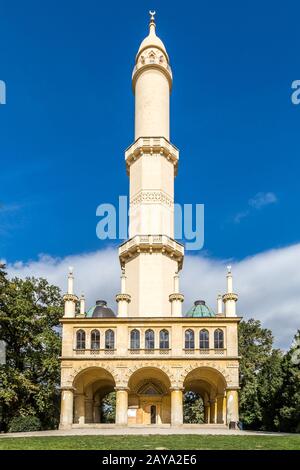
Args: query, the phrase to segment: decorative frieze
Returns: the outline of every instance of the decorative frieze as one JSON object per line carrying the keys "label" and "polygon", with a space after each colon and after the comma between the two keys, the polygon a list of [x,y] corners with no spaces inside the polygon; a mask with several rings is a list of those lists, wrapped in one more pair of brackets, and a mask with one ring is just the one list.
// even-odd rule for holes
{"label": "decorative frieze", "polygon": [[223,298],[223,302],[229,301],[230,300],[237,301],[238,299],[238,295],[234,293],[227,293],[225,294],[224,294],[222,298]]}
{"label": "decorative frieze", "polygon": [[177,173],[177,169],[179,157],[179,150],[172,144],[168,140],[163,137],[140,137],[129,147],[125,150],[125,158],[127,169],[128,175],[130,171],[130,166],[139,158],[145,155],[149,156],[151,158],[156,158],[160,156],[164,157],[174,165],[175,176]]}
{"label": "decorative frieze", "polygon": [[140,192],[133,197],[130,201],[130,206],[133,207],[138,205],[142,203],[146,203],[150,204],[155,203],[160,203],[172,208],[174,202],[172,198],[162,191],[150,190],[141,190]]}
{"label": "decorative frieze", "polygon": [[142,253],[154,254],[155,253],[161,253],[174,259],[178,262],[178,269],[182,268],[183,259],[184,255],[184,249],[183,245],[165,235],[138,235],[124,243],[119,247],[119,258],[122,267],[129,259]]}

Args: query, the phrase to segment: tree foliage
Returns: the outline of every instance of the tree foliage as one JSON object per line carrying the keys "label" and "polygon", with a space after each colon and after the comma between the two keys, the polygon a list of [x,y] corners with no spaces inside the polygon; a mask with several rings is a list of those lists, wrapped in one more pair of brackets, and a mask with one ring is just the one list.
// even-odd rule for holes
{"label": "tree foliage", "polygon": [[240,418],[246,428],[266,430],[277,430],[295,432],[300,426],[300,373],[299,362],[291,360],[297,353],[298,344],[296,340],[299,336],[299,331],[295,339],[296,343],[289,352],[285,353],[273,347],[273,337],[271,331],[262,327],[259,321],[251,319],[241,322],[239,328],[239,353],[241,357],[240,364]]}
{"label": "tree foliage", "polygon": [[189,391],[184,394],[183,409],[183,419],[184,423],[195,424],[200,424],[204,423],[204,406],[202,397],[197,393],[191,391]]}
{"label": "tree foliage", "polygon": [[111,392],[104,396],[101,402],[101,422],[104,423],[114,423],[115,421],[116,405],[116,394],[115,392]]}
{"label": "tree foliage", "polygon": [[0,339],[7,343],[7,358],[6,365],[0,367],[0,380],[2,385],[0,389],[0,401],[2,417],[2,426],[7,427],[12,418],[19,416],[37,416],[45,427],[51,428],[56,425],[59,411],[59,359],[61,342],[60,337],[59,319],[62,314],[62,298],[58,288],[50,285],[45,279],[26,278],[25,280],[16,278],[9,280],[5,272],[5,267],[1,264],[0,269]]}

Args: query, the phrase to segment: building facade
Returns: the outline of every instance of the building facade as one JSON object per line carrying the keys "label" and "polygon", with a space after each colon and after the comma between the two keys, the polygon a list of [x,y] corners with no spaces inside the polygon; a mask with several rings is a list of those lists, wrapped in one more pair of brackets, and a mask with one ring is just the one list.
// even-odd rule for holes
{"label": "building facade", "polygon": [[115,424],[120,426],[137,425],[164,425],[181,426],[183,422],[183,400],[185,392],[192,391],[202,397],[205,423],[235,426],[238,420],[239,363],[237,333],[239,318],[236,313],[237,296],[233,291],[231,267],[227,268],[227,293],[218,296],[216,313],[199,299],[187,313],[182,311],[184,297],[179,288],[179,273],[183,265],[184,247],[174,239],[174,181],[178,169],[179,151],[170,141],[170,97],[172,86],[172,74],[169,57],[163,42],[156,36],[155,14],[151,13],[148,37],[143,40],[136,56],[132,79],[133,90],[135,97],[135,141],[124,153],[130,189],[129,239],[118,248],[121,268],[121,290],[116,296],[117,314],[102,301],[97,301],[95,306],[85,311],[85,298],[74,295],[74,277],[71,269],[68,278],[68,291],[64,297],[65,313],[61,321],[63,332],[61,366],[61,428],[102,425],[101,413],[103,400],[111,392],[116,392],[116,409]]}

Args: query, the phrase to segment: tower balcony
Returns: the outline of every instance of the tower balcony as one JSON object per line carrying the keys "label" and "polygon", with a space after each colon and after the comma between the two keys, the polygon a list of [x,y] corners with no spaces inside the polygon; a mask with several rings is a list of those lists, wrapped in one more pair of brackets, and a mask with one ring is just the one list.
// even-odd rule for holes
{"label": "tower balcony", "polygon": [[179,268],[181,270],[184,256],[184,246],[173,239],[165,235],[137,235],[123,243],[119,248],[119,256],[121,265],[123,265],[130,259],[138,255],[142,252],[147,253],[160,252],[174,259],[178,262]]}
{"label": "tower balcony", "polygon": [[168,140],[163,137],[140,137],[130,146],[126,149],[125,154],[125,158],[128,175],[129,173],[131,164],[135,162],[139,158],[143,155],[146,154],[150,155],[157,154],[163,155],[165,158],[173,163],[176,176],[177,171],[179,156],[179,150],[172,144]]}

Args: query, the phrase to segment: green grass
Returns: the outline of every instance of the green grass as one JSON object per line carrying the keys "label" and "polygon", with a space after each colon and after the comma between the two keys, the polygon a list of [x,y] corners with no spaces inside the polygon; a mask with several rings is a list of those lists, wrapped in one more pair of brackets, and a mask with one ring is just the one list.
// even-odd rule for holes
{"label": "green grass", "polygon": [[96,436],[75,436],[51,437],[0,438],[0,450],[25,450],[34,449],[49,450],[62,449],[71,450],[71,449],[86,450],[160,450],[164,449],[169,450],[218,450],[222,449],[227,450],[268,450],[300,450],[300,435],[276,436],[231,436],[209,435],[162,435],[140,436]]}

